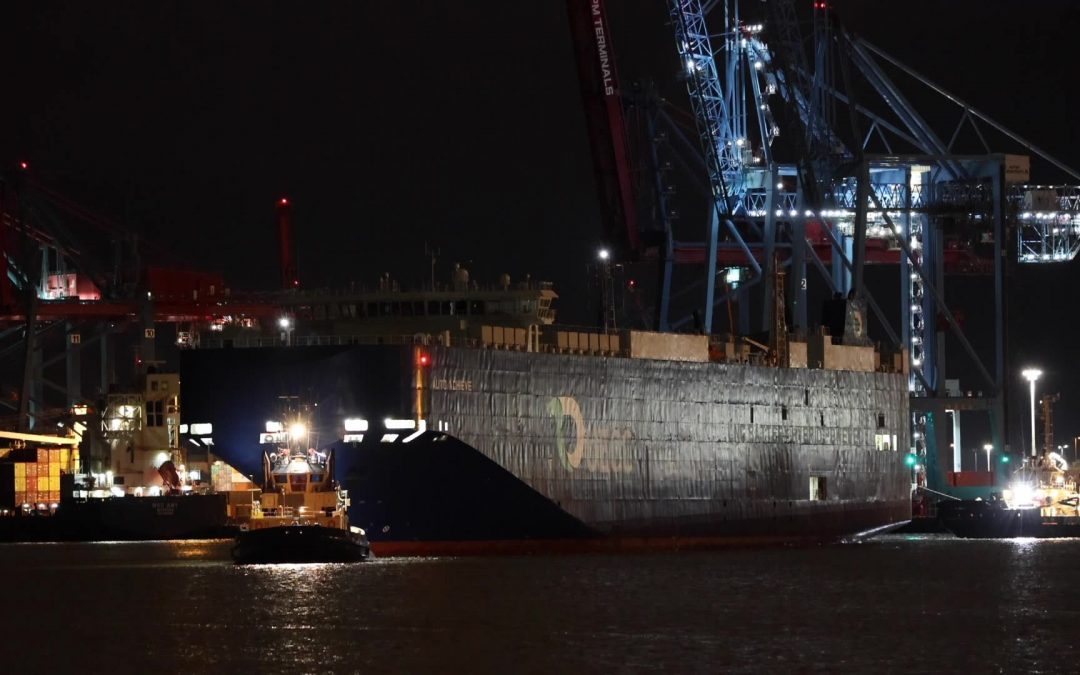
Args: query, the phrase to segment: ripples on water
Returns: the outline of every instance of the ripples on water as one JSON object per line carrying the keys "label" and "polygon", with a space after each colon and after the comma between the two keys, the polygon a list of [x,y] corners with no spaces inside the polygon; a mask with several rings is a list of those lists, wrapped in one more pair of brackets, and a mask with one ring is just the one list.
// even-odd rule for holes
{"label": "ripples on water", "polygon": [[0,672],[197,672],[264,673],[287,672],[848,672],[1075,672],[1080,658],[1080,540],[959,540],[948,537],[887,537],[860,544],[679,554],[417,559],[382,559],[359,565],[234,566],[228,559],[229,542],[0,545],[6,601],[0,608]]}

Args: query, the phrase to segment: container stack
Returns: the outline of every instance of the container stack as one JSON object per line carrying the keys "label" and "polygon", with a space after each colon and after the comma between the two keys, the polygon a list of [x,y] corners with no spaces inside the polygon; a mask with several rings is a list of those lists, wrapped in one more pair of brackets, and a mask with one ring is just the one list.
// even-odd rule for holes
{"label": "container stack", "polygon": [[71,472],[71,467],[78,462],[79,449],[57,448],[50,449],[40,448],[36,452],[36,461],[14,462],[14,490],[16,506],[23,504],[34,506],[41,504],[51,505],[60,501],[60,474]]}

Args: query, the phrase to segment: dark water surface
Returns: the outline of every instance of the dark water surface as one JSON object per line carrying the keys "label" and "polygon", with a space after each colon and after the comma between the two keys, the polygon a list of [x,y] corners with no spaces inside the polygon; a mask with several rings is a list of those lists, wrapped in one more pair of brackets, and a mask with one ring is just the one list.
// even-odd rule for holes
{"label": "dark water surface", "polygon": [[357,565],[234,566],[228,559],[229,542],[0,545],[4,601],[0,608],[0,673],[367,672],[1070,672],[1080,671],[1080,540],[961,540],[940,536],[889,536],[859,544],[696,553],[423,559],[388,558]]}

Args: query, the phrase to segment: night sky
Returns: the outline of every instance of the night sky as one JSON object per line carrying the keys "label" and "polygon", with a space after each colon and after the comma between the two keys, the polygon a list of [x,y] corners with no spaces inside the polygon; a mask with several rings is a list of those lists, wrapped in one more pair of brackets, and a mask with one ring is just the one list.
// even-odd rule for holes
{"label": "night sky", "polygon": [[[221,270],[233,288],[273,288],[278,279],[273,202],[282,195],[293,200],[301,279],[308,288],[372,281],[384,271],[413,284],[426,277],[425,240],[441,248],[443,275],[454,260],[466,263],[479,280],[494,280],[502,271],[556,281],[568,319],[582,321],[587,265],[600,241],[599,212],[564,3],[559,0],[520,2],[48,2],[21,0],[0,9],[0,63],[4,63],[0,112],[0,167],[28,160],[37,180],[165,245],[171,264]],[[849,27],[1071,165],[1080,165],[1076,115],[1080,3],[1058,0],[1021,3],[998,0],[885,1],[839,0],[834,5]],[[1044,385],[1063,394],[1057,417],[1059,443],[1080,433],[1075,298],[1080,297],[1079,261],[1069,265],[1021,269],[1011,281],[1010,354],[1014,367],[1035,363],[1047,370]],[[676,106],[687,107],[663,1],[608,2],[621,79],[652,78]],[[974,334],[985,324],[988,287],[978,279],[953,282],[949,300],[968,317]],[[931,117],[941,111],[914,89],[910,98]],[[1036,165],[1033,181],[1064,182],[1064,177]],[[683,218],[684,239],[696,238],[701,218]],[[1018,413],[1013,404],[1012,436],[1023,432]],[[1013,400],[1026,403],[1025,388],[1015,387]],[[957,362],[957,377],[971,372]]]}

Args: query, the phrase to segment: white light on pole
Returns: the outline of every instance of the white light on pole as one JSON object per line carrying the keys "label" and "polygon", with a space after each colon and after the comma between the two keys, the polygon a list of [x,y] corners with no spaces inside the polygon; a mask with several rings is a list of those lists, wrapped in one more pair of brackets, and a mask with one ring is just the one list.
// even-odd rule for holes
{"label": "white light on pole", "polygon": [[608,261],[610,257],[610,253],[608,249],[604,248],[599,250],[598,256],[601,261]]}
{"label": "white light on pole", "polygon": [[1030,456],[1036,457],[1036,432],[1035,409],[1035,392],[1036,382],[1043,372],[1040,369],[1030,368],[1022,371],[1022,376],[1030,382],[1030,402],[1031,424],[1031,438],[1032,442]]}
{"label": "white light on pole", "polygon": [[984,444],[983,449],[985,450],[987,458],[987,468],[988,472],[992,471],[991,460],[991,455],[993,447],[992,444],[986,443],[988,444]]}

